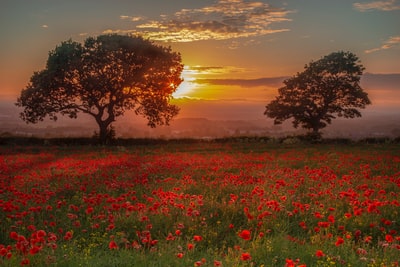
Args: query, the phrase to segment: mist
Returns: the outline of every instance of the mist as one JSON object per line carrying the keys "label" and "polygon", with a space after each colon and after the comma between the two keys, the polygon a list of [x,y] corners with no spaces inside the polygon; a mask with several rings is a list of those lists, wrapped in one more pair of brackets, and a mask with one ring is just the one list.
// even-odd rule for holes
{"label": "mist", "polygon": [[[181,98],[173,100],[173,103],[179,106],[181,110],[178,116],[172,120],[169,126],[159,126],[155,128],[148,127],[145,119],[136,115],[132,112],[126,112],[124,116],[118,117],[114,125],[117,137],[124,138],[215,138],[237,136],[265,136],[278,137],[306,133],[301,129],[294,129],[290,120],[281,125],[274,125],[272,120],[263,115],[266,105],[270,100],[223,99],[215,100]],[[369,137],[400,137],[400,74],[367,74],[363,76],[361,83],[373,103],[365,109],[361,109],[362,118],[347,119],[339,118],[333,120],[331,124],[322,130],[323,137],[330,138],[342,138],[359,139]],[[78,120],[60,116],[57,122],[47,120],[34,124],[27,124],[19,118],[19,114],[22,110],[14,105],[14,101],[10,99],[2,99],[0,103],[0,136],[14,136],[47,138],[62,137],[91,137],[99,129],[93,118],[84,114],[78,114]],[[263,80],[258,78],[258,82]]]}

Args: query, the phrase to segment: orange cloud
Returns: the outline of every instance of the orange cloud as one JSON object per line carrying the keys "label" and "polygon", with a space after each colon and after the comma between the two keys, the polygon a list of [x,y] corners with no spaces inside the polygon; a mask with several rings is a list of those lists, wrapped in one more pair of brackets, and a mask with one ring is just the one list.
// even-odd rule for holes
{"label": "orange cloud", "polygon": [[400,10],[400,6],[397,2],[397,0],[388,0],[386,1],[375,1],[367,3],[354,3],[353,6],[358,10],[362,12],[364,12],[372,10],[391,11],[396,10]]}
{"label": "orange cloud", "polygon": [[[183,9],[170,16],[162,15],[159,20],[150,20],[136,25],[134,29],[128,30],[108,30],[103,33],[123,33],[140,34],[155,41],[176,42],[190,42],[204,40],[222,40],[260,36],[275,33],[289,31],[289,28],[271,28],[272,25],[280,22],[291,21],[288,17],[289,14],[294,12],[281,8],[273,8],[268,4],[260,2],[253,2],[242,0],[219,0],[216,4],[196,9]],[[137,22],[145,19],[142,17],[133,17],[122,15],[121,19]]]}
{"label": "orange cloud", "polygon": [[394,47],[399,45],[400,43],[400,36],[393,36],[395,37],[391,37],[383,43],[380,47],[374,48],[367,50],[365,50],[365,53],[369,54],[370,53],[376,52],[382,50],[390,49]]}

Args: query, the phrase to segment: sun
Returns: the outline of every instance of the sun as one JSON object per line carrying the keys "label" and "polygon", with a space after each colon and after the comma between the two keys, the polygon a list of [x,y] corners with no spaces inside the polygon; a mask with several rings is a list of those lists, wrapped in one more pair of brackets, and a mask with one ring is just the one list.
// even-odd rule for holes
{"label": "sun", "polygon": [[191,97],[191,96],[199,87],[199,86],[196,82],[196,77],[200,74],[199,71],[192,69],[188,66],[185,66],[183,72],[182,70],[182,75],[183,81],[178,87],[176,91],[172,94],[175,99],[180,98]]}

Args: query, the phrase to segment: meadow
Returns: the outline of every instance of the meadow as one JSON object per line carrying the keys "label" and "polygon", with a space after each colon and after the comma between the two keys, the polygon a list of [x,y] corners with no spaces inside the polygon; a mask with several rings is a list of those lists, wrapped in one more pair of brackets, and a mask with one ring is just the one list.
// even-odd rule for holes
{"label": "meadow", "polygon": [[92,146],[0,146],[0,266],[280,266],[400,266],[400,144],[271,144],[259,142],[198,143],[173,143],[108,147]]}

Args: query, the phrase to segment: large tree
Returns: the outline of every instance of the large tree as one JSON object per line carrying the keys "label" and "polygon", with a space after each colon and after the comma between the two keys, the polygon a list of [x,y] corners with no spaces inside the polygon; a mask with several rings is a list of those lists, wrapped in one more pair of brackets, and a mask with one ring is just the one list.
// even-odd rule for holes
{"label": "large tree", "polygon": [[128,110],[133,110],[137,115],[141,115],[147,118],[149,127],[166,124],[179,112],[178,107],[169,103],[173,93],[182,82],[181,75],[183,67],[180,54],[173,51],[169,48],[157,45],[140,37],[116,35],[101,35],[96,38],[92,37],[87,38],[83,44],[70,40],[62,43],[50,52],[45,69],[34,73],[27,87],[23,89],[16,105],[24,108],[20,115],[22,119],[28,123],[35,123],[43,120],[46,116],[55,121],[58,114],[65,115],[76,119],[79,113],[84,113],[93,117],[99,127],[99,138],[104,143],[110,130],[111,123]]}
{"label": "large tree", "polygon": [[362,108],[371,103],[366,92],[364,92],[360,85],[360,79],[364,69],[357,56],[350,52],[339,51],[330,54],[316,61],[312,61],[307,65],[305,65],[305,70],[288,79],[283,82],[285,86],[278,89],[279,95],[267,105],[264,114],[274,119],[274,124],[279,124],[291,118],[295,129],[299,126],[312,130],[312,135],[320,136],[320,130],[330,124],[337,116],[347,118],[362,117],[358,108]]}

